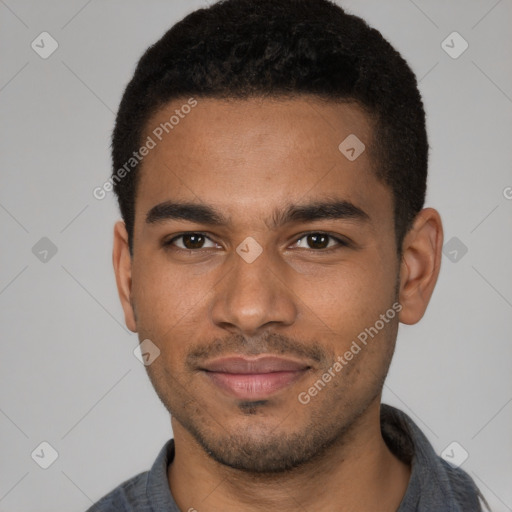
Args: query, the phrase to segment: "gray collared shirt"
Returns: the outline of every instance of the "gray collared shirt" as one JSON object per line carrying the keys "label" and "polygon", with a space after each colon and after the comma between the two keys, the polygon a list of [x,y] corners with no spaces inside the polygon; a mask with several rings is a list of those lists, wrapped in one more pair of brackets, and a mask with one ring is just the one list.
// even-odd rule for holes
{"label": "gray collared shirt", "polygon": [[[410,463],[412,468],[410,480],[405,494],[397,512],[482,512],[480,500],[486,503],[471,477],[460,468],[453,467],[438,456],[424,434],[408,415],[397,409],[385,404],[381,404],[381,428],[384,439],[396,456],[405,462]],[[141,473],[122,483],[85,512],[188,512],[179,510],[172,496],[167,479],[167,467],[174,459],[174,440],[170,439],[161,449],[151,469]]]}

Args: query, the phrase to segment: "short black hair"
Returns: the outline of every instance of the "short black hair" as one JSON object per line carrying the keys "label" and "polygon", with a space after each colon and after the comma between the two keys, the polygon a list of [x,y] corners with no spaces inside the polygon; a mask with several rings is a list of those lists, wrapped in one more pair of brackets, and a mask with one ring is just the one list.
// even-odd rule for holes
{"label": "short black hair", "polygon": [[203,97],[245,99],[258,96],[272,98],[311,95],[333,101],[354,101],[368,113],[374,127],[370,147],[373,167],[377,177],[391,188],[394,201],[395,236],[399,256],[403,239],[425,200],[428,161],[428,144],[425,123],[425,114],[415,75],[400,54],[373,28],[360,18],[349,14],[330,0],[222,0],[207,8],[196,10],[177,23],[143,54],[121,100],[112,137],[113,183],[132,248],[139,163],[120,179],[118,172],[141,146],[147,123],[153,114],[171,100],[190,97]]}

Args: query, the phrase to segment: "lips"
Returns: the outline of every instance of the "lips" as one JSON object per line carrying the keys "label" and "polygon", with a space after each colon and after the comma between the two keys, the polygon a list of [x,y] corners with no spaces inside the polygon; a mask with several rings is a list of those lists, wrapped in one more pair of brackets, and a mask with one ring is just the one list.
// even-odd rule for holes
{"label": "lips", "polygon": [[264,356],[253,359],[242,357],[233,357],[218,359],[203,365],[202,369],[213,372],[233,374],[262,374],[280,372],[299,371],[309,367],[307,364],[289,359],[270,356]]}
{"label": "lips", "polygon": [[230,357],[213,360],[203,365],[201,369],[213,384],[225,393],[240,399],[251,400],[262,400],[289,386],[302,377],[311,368],[307,363],[273,356],[262,356],[257,358],[237,357]]}

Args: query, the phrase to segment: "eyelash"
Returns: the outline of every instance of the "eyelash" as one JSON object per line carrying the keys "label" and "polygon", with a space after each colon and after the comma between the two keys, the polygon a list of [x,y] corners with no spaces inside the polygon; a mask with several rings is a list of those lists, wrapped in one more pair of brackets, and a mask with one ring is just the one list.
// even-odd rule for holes
{"label": "eyelash", "polygon": [[[309,235],[324,235],[331,239],[336,241],[338,245],[330,248],[318,249],[307,248],[308,251],[319,253],[330,253],[339,249],[349,247],[350,243],[345,240],[326,232],[320,231],[310,231],[300,235],[295,241],[295,244]],[[187,235],[200,235],[215,243],[206,233],[198,231],[192,231],[188,232],[185,232],[175,236],[168,240],[163,242],[162,245],[165,249],[170,249],[175,251],[179,251],[188,253],[204,251],[212,248],[185,249],[175,246],[173,242]]]}

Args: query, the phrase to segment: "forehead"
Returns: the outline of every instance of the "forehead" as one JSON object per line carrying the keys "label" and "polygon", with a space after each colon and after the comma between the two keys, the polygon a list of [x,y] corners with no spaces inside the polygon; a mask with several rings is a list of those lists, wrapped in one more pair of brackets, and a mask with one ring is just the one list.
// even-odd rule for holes
{"label": "forehead", "polygon": [[379,164],[372,157],[372,126],[369,117],[355,103],[336,103],[308,97],[273,99],[224,100],[198,97],[192,101],[188,98],[172,101],[154,115],[147,124],[144,141],[151,141],[152,148],[141,162],[136,205],[136,218],[144,216],[156,204],[171,200],[201,203],[213,205],[224,212],[226,216],[244,221],[255,216],[263,220],[269,212],[281,204],[304,202],[335,196],[353,203],[374,216],[390,215],[392,211],[391,191],[375,177],[374,166]]}

